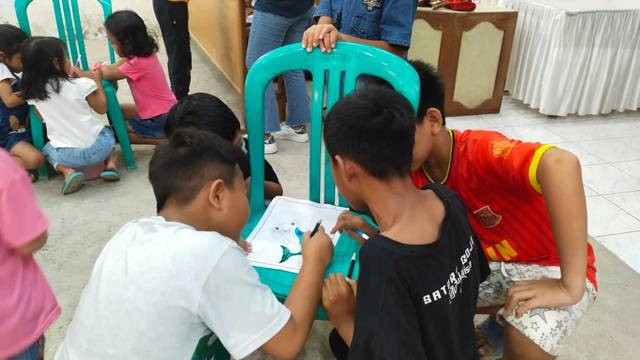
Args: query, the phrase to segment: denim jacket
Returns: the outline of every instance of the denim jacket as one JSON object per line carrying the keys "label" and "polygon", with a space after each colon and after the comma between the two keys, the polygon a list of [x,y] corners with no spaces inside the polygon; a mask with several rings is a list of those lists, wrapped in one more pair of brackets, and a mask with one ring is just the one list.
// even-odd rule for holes
{"label": "denim jacket", "polygon": [[417,0],[321,0],[315,13],[315,17],[326,16],[332,17],[334,26],[342,33],[367,40],[382,40],[394,45],[409,47],[410,43],[413,23],[417,7]]}

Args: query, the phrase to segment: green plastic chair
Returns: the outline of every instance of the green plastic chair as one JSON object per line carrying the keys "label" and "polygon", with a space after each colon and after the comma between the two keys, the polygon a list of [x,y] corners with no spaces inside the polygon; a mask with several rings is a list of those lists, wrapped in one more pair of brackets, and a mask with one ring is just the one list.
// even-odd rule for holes
{"label": "green plastic chair", "polygon": [[[350,94],[356,87],[356,80],[361,75],[371,75],[384,79],[407,98],[416,111],[419,99],[419,78],[412,66],[402,58],[381,49],[365,45],[340,41],[331,53],[324,53],[317,49],[309,53],[297,43],[271,51],[257,60],[248,73],[245,84],[245,108],[249,142],[251,171],[250,200],[251,216],[243,232],[245,238],[249,235],[265,211],[264,198],[264,95],[266,87],[272,79],[285,72],[295,70],[308,70],[313,76],[311,103],[309,177],[309,200],[320,203],[349,206],[340,195],[336,196],[336,190],[330,168],[329,158],[325,151],[324,177],[322,176],[322,123],[325,88],[325,78],[328,78],[327,91],[327,107],[328,111],[338,101],[342,94]],[[352,254],[359,249],[359,244],[344,233],[340,238],[335,248],[332,263],[327,269],[327,273],[347,273]],[[285,299],[295,278],[295,274],[282,271],[256,267],[262,282],[269,285],[279,299]],[[326,319],[326,314],[320,309],[316,318]],[[359,268],[357,263],[354,271],[355,279]],[[323,177],[325,183],[321,186]]]}
{"label": "green plastic chair", "polygon": [[[66,50],[67,54],[74,64],[80,59],[80,66],[85,71],[90,68],[85,46],[78,4],[78,0],[52,0],[58,36],[67,45]],[[127,169],[132,170],[137,168],[128,134],[127,128],[116,94],[118,83],[104,80],[103,84],[107,100],[107,115],[113,127],[121,148]],[[15,0],[14,5],[19,25],[27,34],[32,35],[27,12],[28,6],[35,0]],[[30,115],[31,128],[34,145],[40,150],[44,145],[44,139],[42,123],[32,108]],[[102,7],[104,20],[112,13],[111,0],[96,0]],[[115,53],[108,39],[107,43],[111,63],[115,63]],[[39,176],[43,179],[47,177],[46,165],[39,170]]]}

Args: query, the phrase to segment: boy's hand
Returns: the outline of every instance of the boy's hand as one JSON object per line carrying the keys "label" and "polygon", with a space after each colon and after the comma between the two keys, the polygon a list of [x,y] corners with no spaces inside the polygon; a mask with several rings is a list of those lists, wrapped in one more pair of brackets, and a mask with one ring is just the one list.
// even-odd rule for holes
{"label": "boy's hand", "polygon": [[321,51],[324,52],[330,53],[336,46],[337,41],[341,38],[341,33],[331,24],[318,24],[310,27],[304,32],[302,40],[302,47],[307,49],[309,53],[316,47],[320,47]]}
{"label": "boy's hand", "polygon": [[337,328],[350,322],[353,322],[355,310],[355,300],[357,288],[357,282],[346,278],[341,274],[332,274],[324,280],[322,295],[322,303],[332,324]]}
{"label": "boy's hand", "polygon": [[238,240],[238,244],[247,254],[252,252],[252,244],[243,239]]}
{"label": "boy's hand", "polygon": [[582,297],[584,292],[584,287],[582,291],[574,290],[570,290],[563,284],[561,279],[557,279],[543,278],[544,279],[529,281],[517,281],[508,291],[504,309],[506,315],[511,315],[515,308],[515,315],[518,319],[527,311],[532,309],[544,307],[546,308],[565,307],[576,304]]}
{"label": "boy's hand", "polygon": [[330,233],[334,234],[337,232],[341,232],[345,231],[351,237],[357,241],[362,244],[365,240],[363,237],[356,233],[356,231],[360,231],[370,237],[376,234],[377,230],[366,221],[365,220],[349,211],[343,211],[339,216],[337,220],[336,224],[332,229]]}
{"label": "boy's hand", "polygon": [[310,232],[306,232],[303,237],[302,244],[302,248],[303,264],[309,261],[318,261],[324,270],[331,261],[333,254],[334,247],[330,237],[325,233],[324,227],[320,226],[313,237],[310,239]]}

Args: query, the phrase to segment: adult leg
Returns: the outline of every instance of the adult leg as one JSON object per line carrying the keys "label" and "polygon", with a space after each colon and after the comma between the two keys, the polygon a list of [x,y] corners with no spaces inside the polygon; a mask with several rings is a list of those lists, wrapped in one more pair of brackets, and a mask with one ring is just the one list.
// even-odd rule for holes
{"label": "adult leg", "polygon": [[[249,38],[247,50],[246,61],[247,68],[250,69],[258,58],[268,52],[281,46],[292,21],[284,17],[259,11],[255,11]],[[275,95],[272,82],[270,82],[265,93],[265,107],[264,111],[265,117],[265,133],[271,133],[276,132],[280,130],[280,120],[278,116]]]}
{"label": "adult leg", "polygon": [[[308,124],[310,120],[310,104],[309,97],[307,93],[306,83],[303,71],[292,71],[284,74],[285,86],[287,97],[287,124],[293,127]],[[296,19],[289,29],[285,37],[284,44],[285,45],[301,42],[303,34],[309,25],[310,20],[312,19],[314,6],[304,14]]]}
{"label": "adult leg", "polygon": [[154,0],[153,4],[155,16],[159,23],[168,59],[168,64],[169,76],[172,90],[177,98],[180,99],[188,94],[190,83],[190,77],[192,62],[188,26],[188,6],[186,2],[173,2],[166,0]]}

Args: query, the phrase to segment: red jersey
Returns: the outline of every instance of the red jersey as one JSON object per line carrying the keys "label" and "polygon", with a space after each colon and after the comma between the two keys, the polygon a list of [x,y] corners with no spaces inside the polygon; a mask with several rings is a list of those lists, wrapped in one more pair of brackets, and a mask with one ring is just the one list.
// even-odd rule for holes
{"label": "red jersey", "polygon": [[[550,220],[537,178],[537,171],[541,158],[545,151],[554,146],[512,140],[497,132],[476,130],[469,130],[462,132],[453,129],[450,170],[443,184],[459,194],[467,208],[469,221],[483,247],[489,261],[517,262],[553,266],[560,266]],[[587,278],[596,287],[596,279],[595,258],[592,247],[588,244]],[[432,181],[425,170],[421,168],[412,174],[413,183],[420,188]]]}

